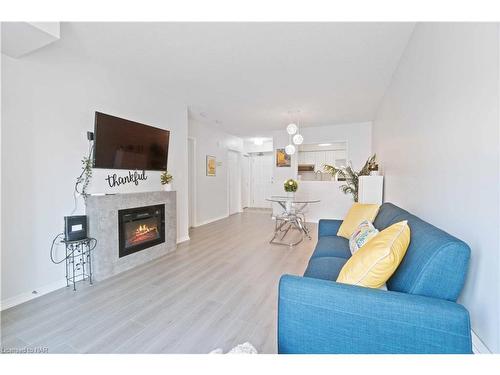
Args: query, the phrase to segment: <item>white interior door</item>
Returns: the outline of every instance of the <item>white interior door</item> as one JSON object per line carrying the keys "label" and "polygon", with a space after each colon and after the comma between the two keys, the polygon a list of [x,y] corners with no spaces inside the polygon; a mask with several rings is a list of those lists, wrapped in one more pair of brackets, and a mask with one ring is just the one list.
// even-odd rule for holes
{"label": "white interior door", "polygon": [[251,158],[247,155],[243,155],[241,159],[241,172],[242,176],[241,181],[242,204],[242,208],[250,207],[250,162]]}
{"label": "white interior door", "polygon": [[272,195],[273,160],[274,161],[272,152],[267,153],[253,154],[251,160],[251,206],[259,208],[271,208],[271,202],[265,200]]}
{"label": "white interior door", "polygon": [[240,157],[239,153],[232,151],[228,151],[228,193],[228,199],[229,215],[241,212],[241,176]]}

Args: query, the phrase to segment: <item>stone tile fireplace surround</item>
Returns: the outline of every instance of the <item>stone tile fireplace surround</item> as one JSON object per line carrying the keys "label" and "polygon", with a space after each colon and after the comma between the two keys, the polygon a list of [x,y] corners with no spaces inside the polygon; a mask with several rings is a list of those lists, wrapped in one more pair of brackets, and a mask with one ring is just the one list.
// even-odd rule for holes
{"label": "stone tile fireplace surround", "polygon": [[[86,201],[86,212],[89,222],[89,235],[97,239],[97,245],[93,253],[93,273],[96,280],[102,280],[165,255],[176,248],[176,192],[157,191],[151,192],[93,196],[89,196]],[[118,211],[121,210],[161,204],[165,204],[165,242],[150,247],[123,257],[119,257],[119,224]]]}

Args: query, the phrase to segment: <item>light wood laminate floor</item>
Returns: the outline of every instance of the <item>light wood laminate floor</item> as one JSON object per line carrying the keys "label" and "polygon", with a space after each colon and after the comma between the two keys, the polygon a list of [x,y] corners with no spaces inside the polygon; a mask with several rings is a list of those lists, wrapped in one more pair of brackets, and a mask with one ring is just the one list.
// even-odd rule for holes
{"label": "light wood laminate floor", "polygon": [[159,259],[90,286],[79,282],[77,292],[64,288],[1,312],[2,348],[47,348],[49,353],[207,353],[220,346],[225,351],[248,340],[262,353],[276,353],[277,288],[281,274],[302,274],[316,242],[316,225],[310,224],[313,240],[307,239],[294,248],[269,244],[274,225],[267,211],[247,210],[243,213],[190,230],[191,241],[179,244],[177,250]]}

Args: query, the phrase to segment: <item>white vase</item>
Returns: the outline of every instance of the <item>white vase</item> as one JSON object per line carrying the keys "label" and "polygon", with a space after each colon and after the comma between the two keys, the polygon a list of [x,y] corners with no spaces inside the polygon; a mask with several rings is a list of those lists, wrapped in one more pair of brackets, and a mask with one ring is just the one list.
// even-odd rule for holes
{"label": "white vase", "polygon": [[163,190],[166,191],[171,191],[172,189],[172,188],[171,184],[164,184],[163,186]]}

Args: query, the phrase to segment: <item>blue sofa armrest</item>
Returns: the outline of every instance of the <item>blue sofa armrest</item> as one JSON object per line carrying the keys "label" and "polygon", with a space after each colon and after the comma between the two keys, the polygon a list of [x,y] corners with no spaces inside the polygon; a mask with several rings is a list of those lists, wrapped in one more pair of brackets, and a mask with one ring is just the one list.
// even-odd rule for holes
{"label": "blue sofa armrest", "polygon": [[341,224],[342,224],[342,220],[322,219],[319,220],[318,229],[318,237],[327,236],[332,236],[337,235],[338,229],[339,229]]}
{"label": "blue sofa armrest", "polygon": [[461,305],[445,300],[396,292],[361,287],[312,278],[285,275],[280,279],[278,314],[278,353],[285,353],[437,353],[472,353],[472,348],[470,324],[468,311]]}

